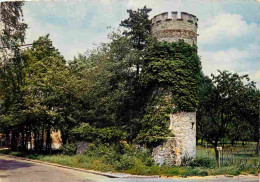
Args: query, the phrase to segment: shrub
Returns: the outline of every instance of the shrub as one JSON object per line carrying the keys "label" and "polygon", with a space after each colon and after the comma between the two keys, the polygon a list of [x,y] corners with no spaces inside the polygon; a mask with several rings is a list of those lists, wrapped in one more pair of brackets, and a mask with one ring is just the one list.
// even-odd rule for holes
{"label": "shrub", "polygon": [[61,151],[62,149],[62,154],[72,156],[70,155],[75,155],[76,153],[76,149],[77,149],[75,144],[66,144],[60,147]]}
{"label": "shrub", "polygon": [[133,156],[125,155],[123,155],[120,159],[120,160],[115,162],[115,168],[120,171],[131,169],[135,164],[135,160]]}
{"label": "shrub", "polygon": [[203,170],[201,170],[198,172],[198,176],[207,176],[208,174],[208,172]]}
{"label": "shrub", "polygon": [[140,159],[146,166],[150,166],[154,165],[154,160],[151,156],[151,153],[147,150],[138,150],[136,154],[136,157]]}
{"label": "shrub", "polygon": [[195,158],[193,161],[192,159],[188,165],[192,167],[201,167],[212,168],[216,167],[216,161],[213,159],[211,159],[207,157],[199,157]]}
{"label": "shrub", "polygon": [[172,176],[176,176],[180,175],[180,169],[176,167],[172,167],[167,171],[167,175]]}
{"label": "shrub", "polygon": [[181,173],[181,176],[185,177],[190,176],[197,176],[199,172],[199,170],[191,168],[187,168],[184,172]]}

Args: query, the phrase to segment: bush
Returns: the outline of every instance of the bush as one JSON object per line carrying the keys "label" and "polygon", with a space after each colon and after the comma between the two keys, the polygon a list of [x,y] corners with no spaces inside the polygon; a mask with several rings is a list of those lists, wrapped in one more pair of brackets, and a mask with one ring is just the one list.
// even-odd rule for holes
{"label": "bush", "polygon": [[198,176],[208,176],[208,172],[203,170],[201,170],[198,172]]}
{"label": "bush", "polygon": [[167,175],[172,176],[176,176],[180,175],[181,171],[180,172],[180,168],[176,167],[172,167],[167,171]]}
{"label": "bush", "polygon": [[122,171],[125,170],[131,169],[135,164],[135,160],[133,156],[123,155],[120,159],[120,160],[115,162],[115,166],[116,170]]}
{"label": "bush", "polygon": [[151,156],[151,153],[147,150],[138,150],[136,154],[136,157],[142,161],[146,166],[150,166],[154,165],[154,160]]}
{"label": "bush", "polygon": [[190,161],[189,166],[194,167],[201,167],[212,168],[216,167],[216,161],[213,159],[211,159],[207,157],[199,157],[195,158],[196,159]]}
{"label": "bush", "polygon": [[77,149],[75,144],[66,144],[60,147],[61,151],[62,149],[62,154],[72,156],[70,155],[75,155],[76,153],[76,149]]}
{"label": "bush", "polygon": [[222,167],[216,168],[209,170],[208,170],[210,175],[221,175],[225,174],[226,176],[226,174],[233,175],[237,175],[241,174],[241,172],[237,166],[230,166],[228,167]]}
{"label": "bush", "polygon": [[181,173],[182,178],[183,177],[192,176],[198,176],[199,170],[191,168],[189,168],[187,169]]}
{"label": "bush", "polygon": [[100,144],[94,144],[90,145],[87,151],[86,150],[84,155],[94,158],[102,158],[103,162],[106,164],[114,166],[118,171],[128,170],[135,166],[137,161],[141,162],[143,165],[147,166],[151,166],[155,163],[151,156],[148,150],[138,150],[136,146],[134,145],[129,145],[125,142],[121,142],[116,144],[111,145],[107,144],[103,144],[99,143]]}

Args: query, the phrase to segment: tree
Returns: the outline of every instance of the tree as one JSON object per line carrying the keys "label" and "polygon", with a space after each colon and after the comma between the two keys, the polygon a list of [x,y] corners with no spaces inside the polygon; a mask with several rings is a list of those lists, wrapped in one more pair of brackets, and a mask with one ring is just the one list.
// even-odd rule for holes
{"label": "tree", "polygon": [[[85,107],[85,113],[80,120],[83,124],[74,129],[76,136],[85,136],[84,139],[93,140],[99,139],[104,142],[106,141],[117,142],[121,139],[131,140],[135,136],[133,128],[136,124],[132,123],[140,117],[140,104],[143,100],[137,80],[136,81],[134,71],[132,68],[133,62],[140,57],[136,50],[131,45],[130,39],[117,33],[113,33],[109,35],[111,42],[107,44],[103,44],[98,50],[92,52],[87,56],[79,56],[79,58],[74,60],[76,64],[80,62],[91,70],[92,70],[98,75],[94,77],[93,84],[93,89],[85,97],[84,103]],[[88,124],[86,128],[84,122]],[[103,133],[111,133],[106,135]]]}
{"label": "tree", "polygon": [[17,2],[19,1],[16,2],[1,2],[0,7],[0,20],[2,23],[3,27],[0,27],[1,32],[0,41],[0,53],[2,54],[0,62],[0,65],[6,62],[10,59],[10,56],[16,56],[14,52],[18,52],[18,45],[24,42],[25,35],[25,31],[27,27],[27,25],[21,21],[23,21],[23,16],[22,7],[25,3],[21,1]]}
{"label": "tree", "polygon": [[1,124],[4,129],[12,134],[12,145],[14,150],[19,144],[21,149],[27,149],[29,137],[31,141],[32,132],[34,133],[36,150],[40,150],[43,149],[43,139],[46,132],[47,136],[45,150],[51,150],[51,141],[50,134],[52,129],[57,129],[63,118],[62,114],[68,103],[67,94],[74,94],[70,88],[75,88],[71,85],[68,85],[69,81],[75,77],[70,77],[70,72],[58,50],[53,47],[51,41],[48,36],[41,37],[33,43],[32,47],[21,54],[21,57],[15,57],[3,67],[7,71],[1,72],[3,76],[0,84],[0,88],[3,92],[3,108],[2,113],[3,117]]}
{"label": "tree", "polygon": [[[134,48],[140,51],[144,49],[146,42],[146,40],[150,37],[151,33],[151,21],[148,19],[149,17],[148,13],[153,9],[147,8],[145,5],[142,9],[134,10],[127,10],[128,14],[129,12],[129,17],[121,22],[120,26],[121,26],[127,29],[127,30],[123,32],[123,35],[129,37]],[[138,76],[140,70],[140,66],[142,58],[141,55],[143,54],[140,54],[140,59],[137,59],[135,63],[136,67],[136,75]]]}
{"label": "tree", "polygon": [[[202,78],[202,81],[200,87],[200,100],[197,119],[198,121],[198,128],[203,136],[207,141],[213,145],[216,154],[216,158],[218,158],[217,146],[220,140],[231,135],[234,125],[243,126],[241,125],[250,127],[249,123],[252,118],[252,108],[256,108],[256,102],[252,102],[251,98],[256,98],[250,96],[249,92],[255,92],[256,88],[255,87],[254,82],[248,82],[244,85],[244,81],[250,81],[247,75],[240,76],[235,73],[233,74],[226,71],[219,71],[219,75],[212,75],[211,78],[206,77]],[[240,130],[240,137],[243,135]]]}
{"label": "tree", "polygon": [[[18,123],[22,122],[23,118],[19,116],[19,111],[23,106],[23,101],[22,97],[23,93],[21,89],[24,82],[23,68],[24,60],[19,49],[19,45],[24,42],[25,32],[27,25],[21,21],[23,21],[22,16],[23,18],[22,10],[23,2],[1,2],[0,7],[0,19],[1,23],[0,32],[0,89],[0,111],[1,123],[10,124],[10,128],[8,129],[14,128],[13,139],[11,143],[13,148],[17,149],[17,144],[18,140],[15,138],[17,133],[13,126],[18,124]],[[8,131],[5,135],[9,136]],[[4,125],[4,129],[8,125]],[[5,116],[9,115],[9,117]]]}

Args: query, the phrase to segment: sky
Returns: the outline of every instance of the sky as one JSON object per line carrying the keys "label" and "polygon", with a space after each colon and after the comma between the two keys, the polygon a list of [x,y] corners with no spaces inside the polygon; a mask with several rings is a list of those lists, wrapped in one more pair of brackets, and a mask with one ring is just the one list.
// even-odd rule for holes
{"label": "sky", "polygon": [[34,1],[26,2],[23,8],[25,21],[29,26],[26,37],[26,43],[31,43],[39,37],[49,33],[54,45],[68,61],[80,53],[85,53],[88,49],[92,49],[102,42],[108,42],[107,34],[119,28],[119,23],[128,17],[127,9],[134,9],[141,8],[145,5],[153,10],[150,14],[150,18],[163,12],[169,12],[173,11],[186,12],[196,15],[199,19],[198,24],[198,53],[201,59],[203,72],[207,75],[216,74],[218,70],[226,70],[243,74],[249,74],[250,79],[257,82],[257,87],[260,88],[260,0],[68,0],[64,1]]}

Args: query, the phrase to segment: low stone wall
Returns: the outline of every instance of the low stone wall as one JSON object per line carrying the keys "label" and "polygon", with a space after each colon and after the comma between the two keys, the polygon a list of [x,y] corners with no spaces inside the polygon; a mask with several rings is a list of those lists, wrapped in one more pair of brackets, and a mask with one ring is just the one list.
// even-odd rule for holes
{"label": "low stone wall", "polygon": [[77,148],[76,152],[77,154],[81,154],[85,151],[86,151],[89,145],[89,143],[85,141],[77,141],[76,144],[76,148]]}

